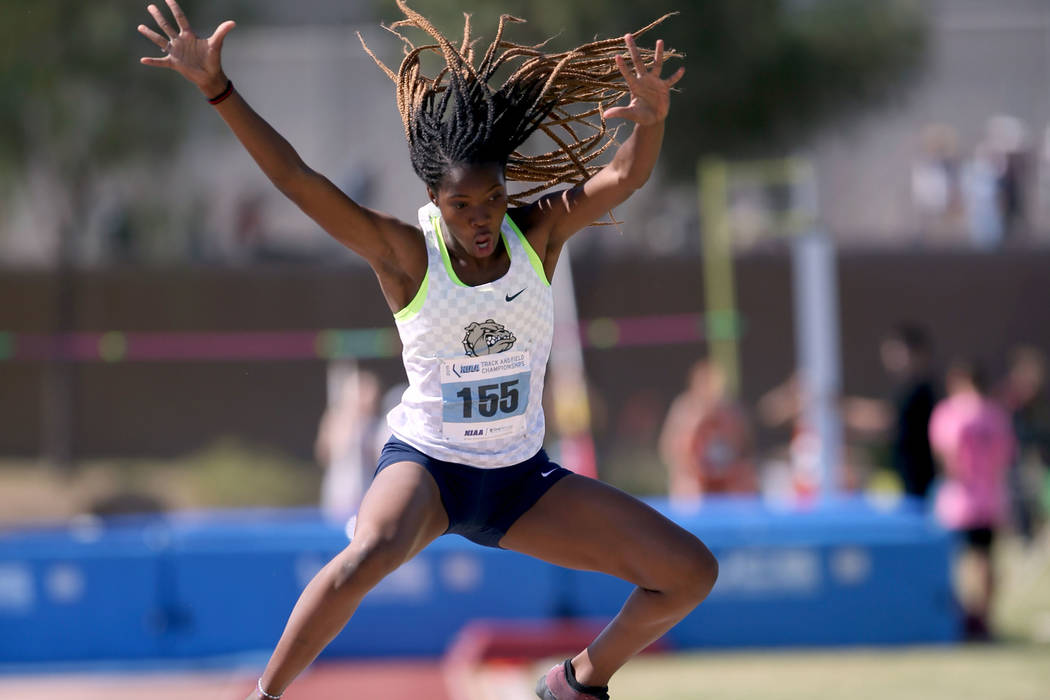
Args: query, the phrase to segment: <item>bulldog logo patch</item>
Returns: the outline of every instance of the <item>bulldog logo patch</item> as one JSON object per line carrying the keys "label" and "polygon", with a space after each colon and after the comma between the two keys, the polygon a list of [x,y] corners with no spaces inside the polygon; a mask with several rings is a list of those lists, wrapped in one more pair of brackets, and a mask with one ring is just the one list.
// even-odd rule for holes
{"label": "bulldog logo patch", "polygon": [[465,329],[466,333],[463,340],[463,345],[467,355],[471,357],[479,357],[503,352],[511,349],[516,341],[514,334],[503,326],[492,319],[488,319],[482,323],[472,322]]}

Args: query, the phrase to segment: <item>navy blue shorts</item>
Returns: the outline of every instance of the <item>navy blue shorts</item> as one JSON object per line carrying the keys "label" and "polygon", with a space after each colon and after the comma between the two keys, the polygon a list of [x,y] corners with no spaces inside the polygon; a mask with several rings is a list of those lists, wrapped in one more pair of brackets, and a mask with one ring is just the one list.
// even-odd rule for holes
{"label": "navy blue shorts", "polygon": [[551,486],[572,472],[552,462],[543,448],[531,458],[518,464],[497,468],[479,468],[432,458],[396,437],[391,437],[384,446],[378,461],[377,474],[392,463],[407,461],[420,464],[431,474],[437,484],[449,522],[445,535],[453,532],[484,546],[499,548],[499,542],[513,524],[541,498]]}

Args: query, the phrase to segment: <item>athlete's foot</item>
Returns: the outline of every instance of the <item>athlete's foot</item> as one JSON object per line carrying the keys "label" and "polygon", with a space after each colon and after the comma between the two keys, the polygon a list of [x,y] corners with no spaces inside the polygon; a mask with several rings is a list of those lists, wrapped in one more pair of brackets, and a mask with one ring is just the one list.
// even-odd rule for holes
{"label": "athlete's foot", "polygon": [[561,664],[555,666],[539,679],[536,689],[536,695],[543,700],[609,700],[608,686],[585,686],[578,683],[570,660],[567,660]]}

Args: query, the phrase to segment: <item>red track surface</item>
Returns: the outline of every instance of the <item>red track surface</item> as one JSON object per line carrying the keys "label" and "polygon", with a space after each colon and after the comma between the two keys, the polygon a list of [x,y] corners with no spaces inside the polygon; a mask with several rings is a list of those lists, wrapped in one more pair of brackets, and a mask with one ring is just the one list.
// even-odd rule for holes
{"label": "red track surface", "polygon": [[[34,676],[0,676],[0,698],[15,700],[192,700],[245,700],[256,680],[256,676],[242,671],[211,671],[186,673],[68,674],[53,674]],[[361,663],[319,663],[297,680],[284,695],[285,700],[432,700],[448,700],[440,668],[436,662],[395,662]]]}

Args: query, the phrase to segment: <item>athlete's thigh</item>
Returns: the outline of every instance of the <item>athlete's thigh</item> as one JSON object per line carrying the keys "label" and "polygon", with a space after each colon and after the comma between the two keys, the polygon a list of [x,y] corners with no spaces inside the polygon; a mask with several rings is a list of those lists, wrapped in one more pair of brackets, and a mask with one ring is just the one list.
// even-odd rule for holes
{"label": "athlete's thigh", "polygon": [[684,567],[695,567],[698,561],[709,561],[711,554],[699,539],[636,498],[597,480],[573,474],[562,479],[513,525],[500,542],[501,547],[530,555],[561,566],[605,572],[644,587],[653,587]]}
{"label": "athlete's thigh", "polygon": [[405,461],[392,464],[378,473],[364,496],[357,518],[354,534],[354,542],[372,545],[379,541],[385,546],[403,550],[406,559],[412,556],[444,532],[448,526],[448,521],[436,482],[427,470],[417,463]]}

